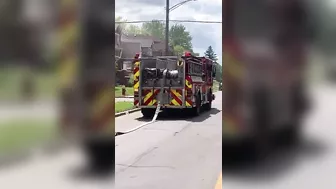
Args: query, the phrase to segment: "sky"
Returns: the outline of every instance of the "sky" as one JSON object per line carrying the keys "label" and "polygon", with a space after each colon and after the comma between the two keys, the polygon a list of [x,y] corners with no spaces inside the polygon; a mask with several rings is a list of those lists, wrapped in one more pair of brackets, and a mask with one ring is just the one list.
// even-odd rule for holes
{"label": "sky", "polygon": [[[128,21],[147,20],[152,20],[154,19],[165,20],[165,10],[166,0],[116,0],[115,3],[116,10],[115,17],[121,16]],[[204,55],[204,53],[209,45],[213,48],[218,57],[218,63],[222,63],[222,25],[220,24],[187,23],[183,23],[193,38],[192,43],[194,52]],[[195,0],[187,3],[174,10],[170,14],[170,20],[190,20],[213,21],[222,21],[222,0]],[[170,0],[170,7],[182,1],[184,0]],[[174,24],[172,21],[170,25]]]}

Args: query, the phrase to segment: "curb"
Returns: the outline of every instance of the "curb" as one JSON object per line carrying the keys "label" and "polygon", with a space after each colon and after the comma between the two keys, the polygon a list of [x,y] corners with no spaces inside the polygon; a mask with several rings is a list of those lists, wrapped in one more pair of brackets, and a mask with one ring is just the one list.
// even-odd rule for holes
{"label": "curb", "polygon": [[118,113],[115,114],[115,117],[119,117],[125,115],[136,112],[142,110],[140,108],[136,108],[134,109],[133,109],[126,111]]}
{"label": "curb", "polygon": [[38,154],[51,155],[52,155],[59,152],[63,149],[65,149],[62,147],[68,147],[60,140],[54,140],[56,141],[52,141],[45,143],[47,144],[33,146],[28,148],[19,150],[8,154],[1,154],[0,157],[0,168],[13,165],[18,164],[25,161],[26,160],[28,160]]}
{"label": "curb", "polygon": [[134,96],[118,96],[120,97],[115,97],[115,99],[122,98],[134,98]]}

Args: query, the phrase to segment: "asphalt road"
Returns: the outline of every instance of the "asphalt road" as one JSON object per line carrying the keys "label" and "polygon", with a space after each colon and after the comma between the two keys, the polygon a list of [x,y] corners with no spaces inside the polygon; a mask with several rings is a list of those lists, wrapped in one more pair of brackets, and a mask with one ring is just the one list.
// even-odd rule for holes
{"label": "asphalt road", "polygon": [[[158,121],[134,132],[116,137],[116,173],[115,177],[116,181],[116,188],[121,189],[176,189],[180,188],[191,189],[210,189],[215,188],[216,183],[221,171],[221,125],[222,117],[221,108],[222,104],[221,97],[221,93],[216,94],[217,99],[213,103],[213,109],[209,112],[204,112],[201,116],[192,118],[187,118],[183,115],[167,116],[159,116]],[[140,111],[129,115],[116,118],[116,131],[124,131],[133,128],[148,120],[142,120]]]}
{"label": "asphalt road", "polygon": [[228,166],[223,168],[223,188],[238,189],[290,189],[296,189],[300,188],[311,189],[331,189],[336,187],[336,178],[335,180],[336,171],[336,87],[322,86],[316,88],[312,91],[313,109],[307,117],[304,124],[305,128],[302,141],[297,145],[286,148],[276,147],[266,162],[258,164],[252,162],[235,162],[235,166]]}
{"label": "asphalt road", "polygon": [[[221,144],[221,100],[217,99],[214,104],[214,109],[209,113],[205,113],[199,117],[187,120],[182,115],[168,118],[160,117],[158,122],[141,129],[133,133],[117,137],[116,142],[116,189],[145,189],[158,188],[162,189],[189,188],[214,188],[221,170],[221,157],[222,153]],[[312,189],[333,189],[336,184],[336,168],[336,87],[322,86],[314,89],[313,93],[313,109],[305,121],[305,127],[304,138],[300,144],[284,149],[276,149],[264,164],[250,164],[234,168],[224,169],[222,175],[223,179],[222,183],[223,188],[238,189],[285,189],[295,189],[299,188]],[[0,162],[0,184],[2,188],[25,189],[38,189],[42,188],[57,189],[71,189],[75,188],[82,189],[90,188],[97,189],[111,188],[113,180],[111,176],[106,180],[99,180],[80,174],[83,161],[83,157],[77,149],[71,149],[58,153],[53,153],[49,155],[37,155],[25,157],[20,161],[10,166]],[[142,116],[138,113],[116,118],[117,130],[122,131],[135,127],[146,120],[136,119]]]}
{"label": "asphalt road", "polygon": [[[194,118],[186,118],[181,115],[171,117],[159,116],[159,121],[130,134],[117,137],[116,142],[116,186],[114,187],[114,180],[112,175],[107,178],[98,178],[85,172],[85,160],[79,149],[75,147],[69,147],[60,151],[54,149],[50,149],[49,153],[42,153],[38,151],[15,159],[11,164],[5,163],[0,161],[0,185],[2,188],[21,189],[28,189],[32,188],[37,189],[111,189],[115,188],[120,189],[127,189],[131,188],[142,189],[161,188],[159,189],[188,188],[196,189],[215,188],[221,169],[221,93],[218,98],[214,103],[213,109],[209,112],[205,112],[201,116]],[[123,131],[135,127],[144,122],[150,120],[138,120],[141,116],[139,112],[125,116],[121,116],[116,119],[116,130]]]}

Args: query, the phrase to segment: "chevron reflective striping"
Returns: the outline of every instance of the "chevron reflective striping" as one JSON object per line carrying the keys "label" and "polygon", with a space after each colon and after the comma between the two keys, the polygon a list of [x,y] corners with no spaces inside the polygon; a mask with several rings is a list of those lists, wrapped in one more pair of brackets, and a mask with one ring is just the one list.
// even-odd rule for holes
{"label": "chevron reflective striping", "polygon": [[139,67],[135,67],[133,72],[134,76],[133,76],[135,80],[138,80],[139,74],[140,76]]}
{"label": "chevron reflective striping", "polygon": [[242,67],[241,63],[231,54],[227,53],[225,53],[223,57],[223,61],[226,62],[225,65],[227,69],[226,70],[226,74],[230,75],[230,76],[238,79],[242,77],[243,70]]}
{"label": "chevron reflective striping", "polygon": [[103,111],[106,105],[113,103],[114,103],[113,97],[114,93],[114,92],[113,88],[106,88],[108,89],[104,89],[100,94],[98,94],[94,102],[93,107],[92,115],[96,116],[100,114],[99,113]]}
{"label": "chevron reflective striping", "polygon": [[185,100],[186,104],[186,106],[189,107],[193,106],[192,105],[192,101],[191,100],[186,98],[186,102]]}
{"label": "chevron reflective striping", "polygon": [[92,106],[92,111],[91,113],[92,117],[92,127],[103,127],[105,131],[109,132],[114,134],[114,116],[115,106],[114,93],[114,89],[110,87],[104,89],[104,87],[99,94],[98,92],[94,99]]}
{"label": "chevron reflective striping", "polygon": [[133,80],[134,96],[134,104],[135,106],[139,106],[140,105],[139,102],[139,79],[140,73],[139,69],[140,63],[141,62],[137,61],[134,63],[133,76]]}
{"label": "chevron reflective striping", "polygon": [[160,90],[161,89],[154,89],[154,93],[153,90],[147,90],[147,92],[145,94],[143,101],[143,105],[148,106],[152,106],[156,104],[157,103],[156,96],[159,94]]}
{"label": "chevron reflective striping", "polygon": [[60,70],[60,81],[62,86],[72,85],[70,84],[74,83],[74,79],[75,79],[74,75],[76,72],[76,70],[77,58],[74,56],[70,57],[68,57],[68,58],[64,60],[63,65]]}
{"label": "chevron reflective striping", "polygon": [[149,102],[148,101],[152,96],[153,94],[151,90],[148,90],[144,93],[145,97],[144,95],[144,100],[143,101],[145,105],[147,105],[149,104],[145,102]]}
{"label": "chevron reflective striping", "polygon": [[173,89],[171,90],[170,90],[172,98],[171,103],[171,105],[178,106],[182,106],[182,90],[177,90]]}
{"label": "chevron reflective striping", "polygon": [[136,61],[134,64],[135,67],[140,67],[140,61]]}
{"label": "chevron reflective striping", "polygon": [[76,49],[76,42],[78,38],[78,31],[77,16],[78,0],[61,0],[60,3],[61,7],[60,8],[61,11],[59,23],[60,30],[59,31],[58,45],[58,49],[60,56],[60,68],[59,73],[62,87],[67,88],[71,87],[74,83],[77,72],[78,60]]}
{"label": "chevron reflective striping", "polygon": [[192,88],[192,85],[190,80],[186,79],[186,83],[185,81],[186,85],[187,88]]}
{"label": "chevron reflective striping", "polygon": [[135,81],[134,84],[134,91],[138,91],[139,89],[139,81]]}
{"label": "chevron reflective striping", "polygon": [[192,81],[190,76],[186,76],[185,81],[185,88],[187,89],[191,89],[192,87]]}
{"label": "chevron reflective striping", "polygon": [[139,92],[138,91],[134,91],[134,106],[139,106],[139,102],[138,98]]}

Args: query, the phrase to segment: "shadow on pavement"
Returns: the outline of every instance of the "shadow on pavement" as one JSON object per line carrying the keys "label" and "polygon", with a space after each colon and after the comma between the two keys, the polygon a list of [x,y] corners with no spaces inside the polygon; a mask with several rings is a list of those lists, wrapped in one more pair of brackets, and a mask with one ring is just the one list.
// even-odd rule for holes
{"label": "shadow on pavement", "polygon": [[[192,116],[187,112],[184,110],[165,111],[159,113],[157,120],[184,120],[194,122],[202,122],[210,117],[212,116],[210,115],[215,115],[221,112],[221,111],[216,108],[213,108],[209,111],[203,111],[200,116]],[[137,118],[136,119],[136,120],[141,121],[151,121],[151,119],[148,119],[141,117]]]}
{"label": "shadow on pavement", "polygon": [[106,171],[93,169],[90,167],[83,166],[81,167],[77,167],[71,170],[69,173],[70,178],[76,181],[80,182],[101,181],[107,181],[112,180],[110,179],[114,177],[114,170],[110,171]]}
{"label": "shadow on pavement", "polygon": [[229,149],[223,149],[223,162],[222,166],[223,174],[223,179],[235,179],[239,180],[244,181],[267,182],[278,178],[291,171],[295,169],[298,164],[303,163],[306,159],[319,158],[327,153],[327,146],[319,140],[307,139],[302,139],[298,144],[290,146],[285,147],[285,146],[276,145],[271,153],[264,161],[260,162],[254,161],[249,158],[249,154],[245,153],[241,148],[243,148],[242,146]]}
{"label": "shadow on pavement", "polygon": [[24,151],[18,154],[14,154],[2,155],[0,158],[0,170],[3,170],[11,168],[17,166],[21,166],[26,163],[32,160],[33,156],[32,152],[28,151]]}

